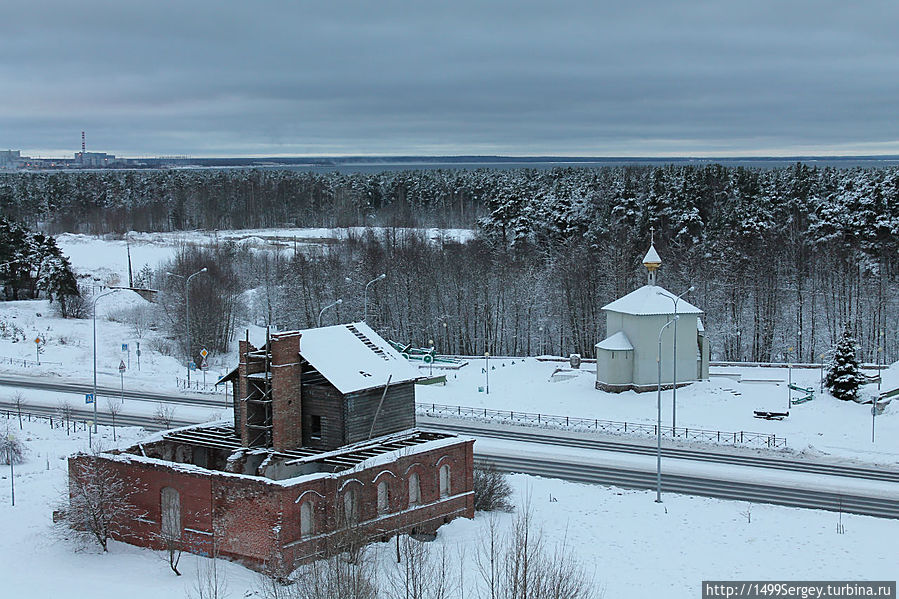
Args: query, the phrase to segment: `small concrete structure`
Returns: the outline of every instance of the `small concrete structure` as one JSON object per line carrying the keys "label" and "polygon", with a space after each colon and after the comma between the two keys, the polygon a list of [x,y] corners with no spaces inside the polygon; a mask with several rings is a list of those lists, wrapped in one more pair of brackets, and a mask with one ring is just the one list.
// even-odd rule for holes
{"label": "small concrete structure", "polygon": [[[653,390],[658,387],[658,347],[660,330],[675,314],[675,295],[656,284],[656,273],[662,261],[652,244],[643,261],[648,270],[648,284],[603,307],[607,317],[607,337],[595,346],[597,362],[596,389],[615,392],[634,390],[638,392]],[[709,349],[700,317],[704,311],[681,299],[677,301],[677,386],[708,378]],[[668,388],[672,387],[674,380],[674,326],[670,326],[662,335],[662,386]]]}

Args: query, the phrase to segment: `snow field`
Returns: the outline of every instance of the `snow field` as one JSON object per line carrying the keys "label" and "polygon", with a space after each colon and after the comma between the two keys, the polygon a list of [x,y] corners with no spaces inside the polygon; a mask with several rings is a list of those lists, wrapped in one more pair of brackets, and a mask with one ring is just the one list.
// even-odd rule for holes
{"label": "snow field", "polygon": [[[836,532],[841,517],[835,513],[663,494],[663,504],[655,504],[655,493],[578,484],[521,475],[511,475],[515,505],[529,504],[544,538],[550,546],[565,542],[572,556],[582,563],[608,597],[635,598],[660,595],[674,599],[697,596],[702,579],[808,580],[867,579],[894,580],[896,575],[899,521],[843,514],[844,535]],[[183,597],[204,559],[186,554],[181,561],[182,577],[173,576],[161,554],[114,542],[106,556],[91,548],[81,551],[52,533],[51,510],[65,488],[66,456],[88,445],[85,433],[67,436],[64,429],[51,429],[44,423],[27,423],[20,433],[17,420],[11,418],[8,431],[24,439],[29,449],[26,463],[16,467],[16,505],[11,507],[8,467],[0,467],[0,575],[4,597],[89,597],[99,599]],[[440,529],[434,548],[445,545],[455,564],[461,549],[468,597],[479,583],[475,555],[492,516],[479,513],[473,521],[457,520]],[[231,597],[252,597],[259,584],[255,573],[235,564],[222,561]],[[393,543],[373,545],[385,565],[393,560]],[[515,514],[495,514],[501,533],[507,533]],[[133,428],[119,431],[128,443],[140,439],[143,432]],[[101,438],[111,444],[111,430],[101,426]],[[6,432],[6,419],[2,419],[0,429]]]}

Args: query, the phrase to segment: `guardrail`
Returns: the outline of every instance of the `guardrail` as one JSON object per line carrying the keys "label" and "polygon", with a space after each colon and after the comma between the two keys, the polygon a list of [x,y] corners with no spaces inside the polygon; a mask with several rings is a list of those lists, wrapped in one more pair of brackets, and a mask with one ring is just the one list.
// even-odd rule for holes
{"label": "guardrail", "polygon": [[62,365],[62,363],[49,361],[42,361],[39,363],[36,361],[23,358],[3,356],[0,356],[0,364],[8,364],[16,366],[29,367],[33,367],[43,365]]}
{"label": "guardrail", "polygon": [[202,381],[192,380],[188,383],[186,378],[176,377],[176,384],[179,389],[213,394],[222,393],[227,395],[228,383],[219,386],[212,383],[203,383]]}
{"label": "guardrail", "polygon": [[[657,436],[659,431],[658,425],[552,415],[508,410],[500,410],[436,404],[416,403],[416,414],[437,418],[462,418],[529,426],[620,434],[650,435]],[[662,437],[686,440],[694,440],[734,445],[747,445],[772,448],[787,448],[787,438],[765,433],[746,431],[722,431],[683,427],[671,427],[661,426]]]}
{"label": "guardrail", "polygon": [[20,417],[23,421],[29,422],[36,421],[44,421],[48,423],[51,428],[66,428],[68,433],[72,433],[80,431],[87,431],[88,427],[88,420],[82,418],[66,417],[62,415],[38,414],[23,410],[20,415],[18,411],[6,409],[0,412],[9,420],[13,419],[17,421]]}

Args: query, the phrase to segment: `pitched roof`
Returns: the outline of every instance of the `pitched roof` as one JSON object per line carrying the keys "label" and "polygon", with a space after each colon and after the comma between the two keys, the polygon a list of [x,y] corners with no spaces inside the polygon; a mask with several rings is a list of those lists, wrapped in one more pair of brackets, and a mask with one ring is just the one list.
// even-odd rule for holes
{"label": "pitched roof", "polygon": [[[412,381],[422,377],[415,368],[385,340],[363,322],[317,328],[300,330],[300,356],[306,360],[343,394],[352,393],[385,385],[389,376],[391,385]],[[227,382],[237,376],[238,369],[236,368],[216,382]]]}
{"label": "pitched roof", "polygon": [[421,377],[418,370],[410,365],[407,360],[364,322],[301,330],[300,355],[306,360],[343,394],[383,386],[391,375],[391,385],[414,380]]}
{"label": "pitched roof", "polygon": [[654,264],[658,265],[661,264],[661,259],[654,247],[654,245],[651,245],[643,260],[644,265]]}
{"label": "pitched roof", "polygon": [[631,343],[623,331],[618,331],[601,342],[596,344],[595,348],[612,351],[631,351],[634,349]]}
{"label": "pitched roof", "polygon": [[[602,307],[603,310],[634,315],[674,315],[674,304],[673,300],[676,296],[661,287],[652,285],[646,285]],[[703,311],[682,298],[677,303],[677,314],[702,314]]]}

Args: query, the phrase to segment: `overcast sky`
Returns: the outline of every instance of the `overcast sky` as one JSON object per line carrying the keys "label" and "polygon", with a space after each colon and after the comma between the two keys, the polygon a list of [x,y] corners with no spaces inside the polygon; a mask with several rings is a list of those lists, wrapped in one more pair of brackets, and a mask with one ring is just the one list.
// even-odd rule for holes
{"label": "overcast sky", "polygon": [[175,155],[210,156],[258,155],[467,154],[605,156],[861,154],[899,154],[899,1],[718,0],[707,2],[660,0],[497,2],[459,0],[444,2],[341,1],[145,1],[43,0],[0,3],[0,148],[21,149],[29,155],[69,156],[80,148],[80,131],[87,130],[88,149],[130,156]]}

